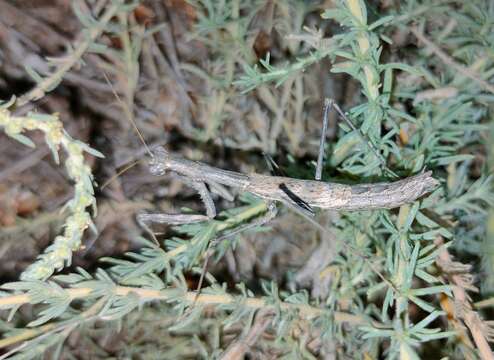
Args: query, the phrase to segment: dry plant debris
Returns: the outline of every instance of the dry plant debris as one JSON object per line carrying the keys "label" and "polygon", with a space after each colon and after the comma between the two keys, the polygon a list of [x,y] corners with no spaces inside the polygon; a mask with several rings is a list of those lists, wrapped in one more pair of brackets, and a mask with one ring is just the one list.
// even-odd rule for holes
{"label": "dry plant debris", "polygon": [[[488,1],[388,1],[118,0],[44,1],[0,0],[0,265],[1,359],[61,358],[272,359],[493,359],[494,249],[493,172],[494,6]],[[314,181],[325,98],[331,98],[346,113],[329,112],[321,182]],[[168,164],[157,177],[148,155],[159,146],[166,148]],[[320,207],[326,193],[340,189],[363,202],[352,208],[338,203],[343,197],[331,197]],[[174,214],[160,217],[176,225],[150,224],[147,233],[136,220],[149,219],[150,213]],[[271,177],[262,153],[275,158],[287,177]],[[384,205],[366,193],[386,191],[389,199],[401,194],[404,199]],[[413,181],[412,194],[401,193],[398,185]],[[268,199],[281,202],[275,217]],[[355,128],[342,121],[346,115]]]}

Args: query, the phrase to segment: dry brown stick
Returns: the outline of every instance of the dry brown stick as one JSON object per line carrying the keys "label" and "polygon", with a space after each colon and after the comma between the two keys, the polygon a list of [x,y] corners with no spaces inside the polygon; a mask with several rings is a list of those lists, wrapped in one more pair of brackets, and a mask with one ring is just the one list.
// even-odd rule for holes
{"label": "dry brown stick", "polygon": [[469,78],[473,80],[478,83],[481,87],[490,92],[494,94],[494,86],[490,84],[486,81],[481,78],[477,73],[461,65],[456,62],[445,52],[436,45],[430,40],[420,31],[416,27],[412,27],[410,30],[418,40],[422,42],[438,57],[447,65],[453,68],[464,76]]}
{"label": "dry brown stick", "polygon": [[17,161],[11,165],[4,168],[0,171],[0,182],[8,179],[12,176],[16,174],[22,173],[23,171],[32,167],[40,161],[47,155],[51,152],[48,148],[40,148],[27,155],[27,156]]}
{"label": "dry brown stick", "polygon": [[17,105],[22,106],[29,102],[37,100],[41,98],[56,85],[71,68],[75,65],[90,46],[100,35],[106,26],[121,7],[116,3],[110,5],[94,27],[88,30],[87,36],[81,36],[80,42],[75,47],[74,51],[70,53],[56,69],[55,71],[38,83],[35,87],[18,98]]}
{"label": "dry brown stick", "polygon": [[0,23],[5,24],[7,29],[18,31],[31,40],[33,44],[35,44],[50,54],[56,54],[61,46],[64,46],[69,38],[65,36],[54,30],[55,29],[44,22],[35,17],[30,15],[25,11],[23,11],[24,6],[15,7],[15,6],[4,0],[0,0]]}
{"label": "dry brown stick", "polygon": [[[487,337],[486,330],[487,325],[484,324],[478,313],[473,310],[470,300],[465,288],[466,287],[461,285],[465,282],[460,273],[450,273],[448,276],[452,285],[452,289],[455,302],[455,309],[454,316],[462,320],[468,328],[479,351],[480,355],[483,360],[493,360],[494,356],[490,348]],[[443,247],[438,256],[438,265],[448,274],[448,265],[453,265],[453,260],[447,249]],[[443,242],[442,238],[436,240],[436,244],[442,244]],[[461,305],[458,308],[457,304]]]}

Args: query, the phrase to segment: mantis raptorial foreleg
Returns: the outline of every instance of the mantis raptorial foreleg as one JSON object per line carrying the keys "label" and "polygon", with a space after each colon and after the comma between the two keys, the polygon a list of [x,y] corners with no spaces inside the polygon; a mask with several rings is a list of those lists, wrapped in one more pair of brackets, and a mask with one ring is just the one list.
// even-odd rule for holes
{"label": "mantis raptorial foreleg", "polygon": [[207,216],[199,214],[173,214],[159,213],[151,214],[147,213],[137,214],[137,220],[140,225],[147,226],[146,224],[151,223],[163,224],[176,225],[180,225],[189,223],[193,223],[205,221],[209,219]]}
{"label": "mantis raptorial foreleg", "polygon": [[170,214],[162,213],[152,214],[144,213],[137,215],[137,221],[147,232],[151,234],[152,238],[157,242],[153,232],[148,224],[152,223],[156,223],[172,225],[178,225],[201,222],[212,219],[216,216],[216,209],[205,183],[200,181],[194,181],[182,176],[178,176],[181,178],[189,185],[196,190],[205,206],[207,215],[195,214]]}
{"label": "mantis raptorial foreleg", "polygon": [[148,213],[142,213],[137,215],[136,219],[139,225],[148,233],[149,233],[157,245],[159,245],[159,243],[155,236],[153,231],[148,224],[154,223],[157,224],[180,225],[184,224],[201,222],[205,221],[209,219],[207,216],[199,214],[176,214],[156,213],[152,214]]}

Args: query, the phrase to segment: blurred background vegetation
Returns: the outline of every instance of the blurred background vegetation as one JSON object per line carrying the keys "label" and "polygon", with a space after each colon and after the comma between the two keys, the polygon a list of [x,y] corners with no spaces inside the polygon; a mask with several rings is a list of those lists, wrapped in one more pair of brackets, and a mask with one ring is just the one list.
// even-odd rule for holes
{"label": "blurred background vegetation", "polygon": [[[0,181],[1,358],[124,359],[492,359],[494,287],[493,139],[494,61],[494,3],[490,1],[443,1],[149,0],[135,1],[113,0],[0,0]],[[235,191],[233,203],[214,197],[220,215],[212,221],[175,227],[153,226],[160,244],[156,245],[134,220],[140,212],[204,212],[199,196],[179,178],[153,176],[148,172],[146,150],[133,124],[150,147],[161,145],[188,158],[233,171],[269,173],[261,153],[271,154],[290,177],[313,179],[322,124],[322,105],[327,97],[334,99],[383,157],[388,168],[403,178],[427,169],[442,183],[433,193],[398,209],[346,213],[320,212],[315,219],[335,236],[326,238],[304,219],[284,208],[270,224],[228,238],[211,247],[212,240],[267,211],[263,201]],[[359,135],[330,113],[323,180],[355,184],[395,180]],[[195,293],[208,251],[214,251],[200,296]]]}

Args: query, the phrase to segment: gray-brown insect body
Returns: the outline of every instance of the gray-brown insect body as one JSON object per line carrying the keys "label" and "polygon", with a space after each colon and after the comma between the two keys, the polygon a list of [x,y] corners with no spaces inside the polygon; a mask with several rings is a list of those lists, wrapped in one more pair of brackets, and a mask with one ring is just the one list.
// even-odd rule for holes
{"label": "gray-brown insect body", "polygon": [[363,184],[350,186],[342,184],[310,180],[302,180],[285,177],[256,174],[245,174],[221,169],[199,162],[186,159],[180,156],[171,154],[161,147],[154,150],[154,157],[150,165],[151,174],[162,175],[168,170],[195,181],[211,184],[217,183],[247,191],[267,200],[286,202],[291,200],[283,186],[296,196],[304,201],[311,207],[335,210],[364,210],[380,208],[394,208],[413,201],[434,189],[439,183],[431,176],[431,172],[426,172],[397,181],[388,183]]}

